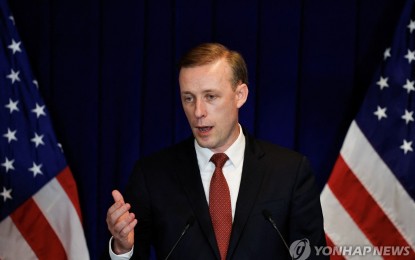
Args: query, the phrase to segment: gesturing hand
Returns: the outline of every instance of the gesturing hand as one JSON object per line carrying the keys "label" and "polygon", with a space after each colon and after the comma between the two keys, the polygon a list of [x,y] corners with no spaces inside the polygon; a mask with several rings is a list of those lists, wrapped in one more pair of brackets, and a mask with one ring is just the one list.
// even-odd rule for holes
{"label": "gesturing hand", "polygon": [[112,193],[115,203],[108,209],[107,214],[106,220],[109,230],[114,238],[113,239],[113,245],[112,249],[115,254],[122,254],[130,251],[134,244],[134,228],[137,224],[137,220],[134,214],[129,212],[131,206],[129,203],[125,203],[122,194],[118,190],[114,190]]}

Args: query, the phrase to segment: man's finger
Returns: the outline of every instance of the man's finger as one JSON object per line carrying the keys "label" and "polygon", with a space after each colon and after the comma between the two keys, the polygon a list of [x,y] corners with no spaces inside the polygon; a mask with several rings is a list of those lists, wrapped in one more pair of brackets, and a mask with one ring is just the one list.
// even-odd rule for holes
{"label": "man's finger", "polygon": [[134,227],[135,227],[138,221],[136,220],[138,219],[133,219],[132,221],[121,230],[120,235],[123,237],[127,237],[130,233],[134,231]]}
{"label": "man's finger", "polygon": [[121,201],[119,202],[124,203],[124,200],[122,194],[117,190],[113,190],[112,193],[113,198],[115,202]]}
{"label": "man's finger", "polygon": [[133,213],[130,213],[126,218],[116,224],[113,229],[115,233],[120,235],[120,239],[121,237],[125,237],[134,229],[136,222],[137,222]]}
{"label": "man's finger", "polygon": [[127,217],[129,213],[129,209],[132,207],[128,203],[123,205],[114,211],[113,212],[109,212],[110,214],[110,216],[109,216],[112,222],[115,223],[123,220]]}
{"label": "man's finger", "polygon": [[[111,215],[115,212],[119,210],[125,210],[125,209],[120,209],[127,204],[123,203],[124,202],[116,202],[108,209],[107,214]],[[126,210],[129,210],[129,206],[127,206],[127,208],[125,207],[123,208],[126,208]]]}

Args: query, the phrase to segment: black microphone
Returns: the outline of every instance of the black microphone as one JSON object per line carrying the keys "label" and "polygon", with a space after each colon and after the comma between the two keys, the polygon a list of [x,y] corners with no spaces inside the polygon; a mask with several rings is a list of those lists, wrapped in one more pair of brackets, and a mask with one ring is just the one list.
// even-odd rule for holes
{"label": "black microphone", "polygon": [[195,220],[195,217],[193,216],[191,216],[187,221],[185,226],[180,236],[173,246],[172,248],[166,257],[165,260],[167,260],[175,249],[178,244],[181,240],[188,230],[193,224]]}
{"label": "black microphone", "polygon": [[284,244],[288,251],[290,256],[291,256],[291,259],[293,259],[289,248],[285,240],[279,230],[274,220],[273,220],[271,212],[265,209],[262,212],[266,220],[270,222],[275,230],[276,230]]}

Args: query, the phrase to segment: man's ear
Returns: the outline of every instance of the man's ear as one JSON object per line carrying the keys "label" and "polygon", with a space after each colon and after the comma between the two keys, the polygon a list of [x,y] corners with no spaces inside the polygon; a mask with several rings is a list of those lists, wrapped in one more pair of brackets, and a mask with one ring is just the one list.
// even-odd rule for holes
{"label": "man's ear", "polygon": [[244,83],[237,85],[235,92],[236,96],[237,106],[238,108],[242,107],[242,106],[246,101],[248,97],[249,89],[248,91],[248,86]]}

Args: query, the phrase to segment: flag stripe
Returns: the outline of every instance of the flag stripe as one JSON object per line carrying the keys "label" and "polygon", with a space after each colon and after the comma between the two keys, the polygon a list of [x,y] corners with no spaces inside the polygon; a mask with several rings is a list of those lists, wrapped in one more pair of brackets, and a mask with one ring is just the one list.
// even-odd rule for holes
{"label": "flag stripe", "polygon": [[[27,243],[27,242],[13,222],[11,218],[7,216],[0,224],[0,259],[19,259],[32,260],[38,259],[32,249]],[[15,247],[18,250],[10,250]]]}
{"label": "flag stripe", "polygon": [[[65,251],[57,236],[33,199],[30,198],[26,201],[10,215],[14,223],[39,259],[67,259]],[[43,234],[43,236],[39,236],[38,234]]]}
{"label": "flag stripe", "polygon": [[[378,246],[400,246],[404,247],[409,245],[402,236],[393,224],[380,208],[346,164],[341,156],[340,156],[337,161],[330,179],[328,183],[329,186],[342,205],[373,245]],[[410,256],[415,257],[413,250]],[[372,225],[377,222],[376,226]],[[349,187],[346,189],[343,187]]]}
{"label": "flag stripe", "polygon": [[[63,190],[59,182],[55,179],[53,179],[38,192],[33,197],[35,201],[44,215],[65,249],[68,258],[73,259],[88,259],[86,244],[84,237],[79,235],[76,240],[70,239],[77,234],[82,234],[83,230],[78,214],[71,200]],[[50,194],[57,194],[52,198],[50,198]],[[61,174],[65,174],[64,170]],[[56,218],[57,215],[61,217]]]}
{"label": "flag stripe", "polygon": [[[407,241],[415,250],[415,233],[413,229],[415,217],[415,203],[408,194],[368,141],[355,121],[353,121],[347,135],[343,146],[341,150],[341,154],[348,166],[365,188]],[[353,152],[354,151],[359,151],[359,153]]]}
{"label": "flag stripe", "polygon": [[373,246],[370,242],[365,236],[350,216],[345,210],[332,192],[329,186],[326,185],[323,190],[321,194],[321,200],[324,207],[322,207],[324,219],[324,225],[325,231],[327,235],[335,245],[350,245],[369,246]]}
{"label": "flag stripe", "polygon": [[[330,260],[344,260],[345,258],[344,256],[336,254],[331,254],[330,256]],[[331,240],[329,236],[326,233],[326,240],[327,246],[332,247],[330,248],[334,248],[335,245],[334,244]]]}
{"label": "flag stripe", "polygon": [[77,187],[75,181],[69,168],[70,167],[65,167],[65,169],[59,174],[56,177],[62,187],[65,191],[71,201],[77,212],[79,218],[82,224],[82,216],[80,207],[79,202]]}

